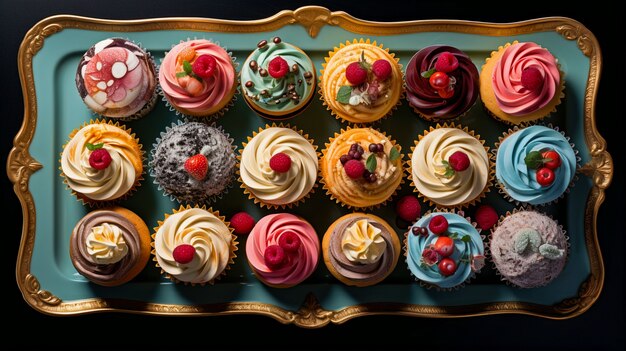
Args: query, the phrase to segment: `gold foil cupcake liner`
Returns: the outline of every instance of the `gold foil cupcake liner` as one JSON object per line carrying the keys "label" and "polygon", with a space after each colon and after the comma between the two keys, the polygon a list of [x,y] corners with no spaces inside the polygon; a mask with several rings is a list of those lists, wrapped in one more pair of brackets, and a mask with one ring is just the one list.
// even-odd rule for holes
{"label": "gold foil cupcake liner", "polygon": [[[408,231],[404,233],[403,246],[403,254],[405,257],[405,262],[410,275],[420,286],[429,290],[431,289],[440,292],[456,291],[471,283],[471,282],[476,276],[476,274],[481,272],[481,268],[477,271],[472,271],[468,277],[460,284],[449,288],[443,288],[433,284],[425,282],[414,275],[408,267],[408,235],[411,235],[411,229],[415,222],[408,228]],[[483,256],[485,256],[485,266],[487,259],[487,243],[485,243],[486,236],[480,233],[483,231],[476,225],[478,224],[469,217],[465,217],[465,214],[463,210],[459,210],[447,208],[435,208],[426,212],[420,217],[424,217],[434,213],[440,212],[457,214],[467,220],[477,231],[483,242]]]}
{"label": "gold foil cupcake liner", "polygon": [[[399,58],[395,56],[395,53],[391,53],[389,48],[384,48],[383,44],[378,44],[375,39],[373,42],[368,39],[359,38],[361,39],[353,39],[353,41],[348,40],[339,44],[339,47],[334,47],[333,51],[328,53],[328,56],[324,58],[320,72],[318,87],[321,101],[328,111],[338,120],[345,123],[353,125],[356,127],[366,127],[374,123],[379,122],[386,118],[391,117],[402,103],[405,98],[404,72],[402,69],[403,66],[399,63]],[[354,44],[367,44],[375,46],[387,52],[395,62],[400,72],[400,78],[401,82],[400,87],[400,92],[397,100],[390,109],[386,113],[375,120],[369,122],[355,121],[339,115],[338,113],[334,111],[326,101],[323,88],[323,77],[325,69],[329,61],[338,51],[347,46],[353,45]]]}
{"label": "gold foil cupcake liner", "polygon": [[238,181],[241,183],[240,188],[242,188],[246,196],[256,204],[257,204],[262,208],[266,207],[268,209],[283,209],[296,207],[305,202],[315,191],[318,186],[317,181],[318,176],[316,176],[316,180],[313,186],[306,195],[302,196],[301,198],[294,202],[286,204],[273,204],[267,203],[260,199],[246,186],[241,177],[240,166],[241,168],[241,160],[243,152],[248,143],[257,135],[266,129],[271,128],[287,128],[296,132],[309,142],[316,152],[316,155],[319,161],[320,153],[318,150],[318,146],[315,144],[314,139],[309,137],[309,134],[305,134],[304,131],[294,126],[293,127],[288,124],[279,123],[278,126],[275,122],[270,125],[266,124],[264,128],[259,126],[258,131],[253,131],[252,136],[247,136],[247,142],[242,142],[243,147],[239,149],[239,155],[237,155],[237,161],[238,161],[236,173],[238,177]]}
{"label": "gold foil cupcake liner", "polygon": [[[158,226],[153,228],[154,232],[151,236],[152,239],[151,244],[152,249],[151,252],[155,266],[160,269],[160,273],[173,282],[177,284],[181,283],[185,285],[197,286],[204,286],[207,284],[214,285],[216,281],[221,279],[221,277],[226,275],[228,270],[230,270],[232,265],[234,264],[234,260],[237,256],[235,252],[237,251],[239,242],[237,241],[238,237],[234,233],[234,229],[230,226],[230,222],[226,221],[226,217],[220,215],[219,211],[214,211],[211,206],[207,209],[205,205],[201,206],[196,205],[194,206],[187,205],[185,206],[181,205],[178,209],[173,209],[171,214],[165,212],[163,221],[157,221]],[[204,210],[221,220],[228,228],[232,236],[230,247],[230,254],[228,263],[222,272],[212,280],[201,283],[194,283],[181,281],[163,270],[159,264],[156,255],[155,240],[156,234],[165,221],[172,215],[183,211],[192,209],[196,208]]]}
{"label": "gold foil cupcake liner", "polygon": [[[438,122],[435,127],[430,126],[428,130],[424,130],[424,134],[418,135],[418,140],[414,140],[414,146],[412,146],[407,163],[407,171],[409,180],[414,193],[417,193],[418,197],[429,203],[433,207],[453,209],[461,210],[472,206],[482,201],[491,190],[491,188],[494,184],[495,174],[495,156],[490,152],[490,148],[485,145],[485,140],[481,139],[481,136],[468,128],[453,122],[440,124]],[[489,160],[489,168],[487,181],[481,193],[472,200],[449,206],[437,203],[436,201],[424,195],[417,189],[412,172],[412,157],[419,142],[431,132],[440,128],[456,128],[463,131],[478,140],[483,146]]]}
{"label": "gold foil cupcake liner", "polygon": [[[557,198],[549,202],[535,205],[514,199],[507,191],[504,185],[495,176],[495,183],[499,194],[506,200],[516,206],[546,206],[552,204],[556,204],[568,194],[575,185],[575,184],[579,178],[577,174],[581,169],[579,152],[576,148],[574,144],[570,142],[571,139],[562,131],[560,131],[559,127],[551,124],[541,124],[540,122],[539,126],[544,126],[553,129],[561,134],[568,142],[574,152],[576,159],[576,169],[573,177],[565,191]],[[497,154],[500,146],[506,138],[515,133],[530,126],[530,125],[527,126],[514,126],[510,128],[500,136],[498,137],[498,141],[495,142],[494,147],[491,152],[494,162],[497,161]]]}
{"label": "gold foil cupcake liner", "polygon": [[[384,132],[370,126],[368,127],[356,127],[346,126],[345,130],[342,128],[339,133],[334,132],[334,136],[329,138],[329,142],[325,144],[325,148],[322,152],[322,155],[319,161],[319,169],[320,183],[322,184],[322,188],[330,198],[343,207],[354,210],[372,210],[380,208],[382,206],[384,207],[388,203],[396,196],[398,191],[405,182],[404,178],[405,162],[404,158],[405,154],[402,153],[402,146]],[[393,192],[382,202],[364,206],[356,206],[345,202],[344,199],[341,199],[332,192],[325,178],[322,170],[327,151],[336,138],[337,138],[344,133],[352,129],[357,129],[360,128],[369,128],[381,134],[386,138],[387,138],[392,145],[397,148],[400,153],[399,159],[402,163],[398,166],[401,172],[400,179]]]}
{"label": "gold foil cupcake liner", "polygon": [[123,195],[115,199],[101,201],[91,199],[85,195],[74,190],[69,186],[66,175],[63,173],[62,166],[59,165],[60,174],[67,189],[71,191],[72,195],[76,197],[79,202],[83,205],[88,205],[92,208],[101,208],[111,206],[128,198],[134,193],[141,184],[144,179],[144,174],[146,174],[146,165],[145,150],[143,150],[143,146],[140,142],[135,133],[132,133],[132,129],[127,127],[116,120],[106,119],[93,119],[88,122],[84,122],[80,127],[73,130],[69,135],[69,139],[63,144],[61,153],[59,155],[59,164],[61,164],[62,160],[63,151],[69,142],[81,129],[93,124],[107,124],[119,128],[130,135],[138,145],[142,162],[142,172],[136,179],[132,187]]}

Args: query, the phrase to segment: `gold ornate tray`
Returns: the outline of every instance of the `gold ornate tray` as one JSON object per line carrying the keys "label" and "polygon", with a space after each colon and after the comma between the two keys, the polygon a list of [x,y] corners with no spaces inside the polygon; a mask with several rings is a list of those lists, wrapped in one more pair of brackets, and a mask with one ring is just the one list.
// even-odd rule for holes
{"label": "gold ornate tray", "polygon": [[[497,24],[450,20],[434,20],[384,23],[359,20],[343,12],[332,12],[322,7],[308,6],[256,21],[236,21],[196,18],[169,18],[128,21],[116,21],[61,15],[42,20],[26,34],[18,54],[25,109],[23,124],[15,139],[7,164],[7,172],[21,203],[23,215],[22,236],[16,268],[17,282],[26,302],[41,313],[65,315],[110,311],[152,314],[187,315],[262,314],[285,323],[311,328],[342,322],[361,315],[390,314],[428,317],[454,317],[509,313],[527,314],[554,319],[572,318],[586,311],[598,299],[604,280],[604,269],[596,232],[597,213],[613,174],[613,165],[604,140],[596,129],[594,108],[601,65],[601,55],[597,40],[582,24],[568,18],[554,17],[507,24]],[[566,103],[550,121],[559,125],[571,135],[581,153],[583,165],[579,179],[571,194],[557,205],[547,209],[566,224],[572,245],[572,254],[562,278],[545,288],[520,291],[488,277],[457,291],[427,293],[410,279],[404,263],[400,262],[390,278],[374,287],[358,289],[341,286],[321,266],[310,280],[293,289],[267,289],[253,278],[241,255],[229,277],[212,287],[177,287],[161,279],[154,267],[148,267],[137,280],[119,288],[104,289],[92,286],[74,272],[65,249],[72,226],[87,211],[63,189],[57,173],[57,156],[68,132],[90,116],[73,90],[73,73],[80,55],[96,40],[119,34],[139,41],[158,58],[175,40],[194,36],[218,39],[242,60],[259,39],[279,35],[299,45],[311,55],[318,67],[327,51],[342,41],[365,37],[379,40],[396,53],[404,65],[419,47],[438,42],[454,45],[469,53],[479,67],[490,51],[507,42],[518,39],[534,40],[556,52],[562,66],[567,72]],[[152,226],[165,210],[177,206],[162,198],[146,181],[139,192],[123,205],[138,212]],[[320,144],[341,125],[315,102],[305,113],[289,122],[311,133]],[[417,118],[403,102],[403,107],[377,127],[391,132],[407,148],[416,133],[430,125]],[[146,118],[129,124],[148,147],[157,133],[177,118],[160,106]],[[316,229],[322,234],[326,223],[347,211],[332,205],[321,193],[309,199],[310,206],[294,210],[307,218],[319,219]],[[229,113],[243,116],[244,131],[228,114],[219,121],[239,142],[255,128],[266,123],[251,112],[240,99]],[[505,127],[485,118],[479,106],[475,106],[466,120],[492,144]],[[214,206],[226,213],[242,207],[260,217],[269,211],[259,209],[234,190],[228,197]],[[504,211],[511,207],[495,193],[486,199]],[[393,222],[392,209],[380,209],[375,212]],[[144,208],[142,200],[155,198],[156,205]],[[160,115],[164,122],[148,124],[148,120]],[[319,206],[329,207],[321,214],[315,214]],[[311,121],[312,115],[329,117]],[[403,130],[397,127],[401,117]]]}

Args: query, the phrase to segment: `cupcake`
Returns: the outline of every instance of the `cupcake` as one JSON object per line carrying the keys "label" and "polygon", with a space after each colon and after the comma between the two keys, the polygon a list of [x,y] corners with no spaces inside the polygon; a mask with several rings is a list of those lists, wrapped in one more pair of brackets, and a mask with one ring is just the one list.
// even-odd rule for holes
{"label": "cupcake", "polygon": [[129,129],[117,123],[95,120],[70,133],[70,139],[64,147],[61,156],[61,176],[74,195],[84,203],[92,205],[101,205],[126,197],[138,186],[143,178],[143,155],[142,146]]}
{"label": "cupcake", "polygon": [[521,210],[500,218],[500,222],[492,231],[490,243],[490,254],[497,270],[503,279],[515,286],[522,288],[531,288],[543,286],[554,280],[562,271],[566,263],[568,248],[567,238],[563,229],[556,221],[541,213],[531,210]]}
{"label": "cupcake", "polygon": [[164,194],[182,203],[198,204],[211,202],[215,200],[227,191],[233,180],[236,169],[236,158],[234,150],[233,140],[219,127],[197,122],[180,123],[169,126],[153,146],[149,163],[151,176]]}
{"label": "cupcake", "polygon": [[452,119],[463,115],[473,106],[479,95],[479,77],[478,70],[467,54],[453,47],[441,45],[433,45],[421,49],[411,58],[406,69],[406,82],[407,100],[414,111],[427,121],[435,122]]}
{"label": "cupcake", "polygon": [[157,265],[168,278],[175,282],[179,282],[203,285],[207,283],[212,284],[230,269],[230,265],[234,263],[235,253],[237,249],[237,238],[223,216],[211,209],[186,207],[181,206],[178,210],[173,210],[173,214],[166,214],[164,221],[159,221],[153,237],[153,252]]}
{"label": "cupcake", "polygon": [[512,201],[527,203],[534,205],[546,204],[558,200],[568,189],[573,183],[577,166],[577,160],[576,153],[569,141],[560,131],[544,126],[536,125],[521,129],[509,130],[500,140],[496,156],[496,178],[503,194]]}
{"label": "cupcake", "polygon": [[159,83],[166,102],[170,106],[176,111],[186,116],[211,118],[223,115],[231,104],[237,88],[237,79],[234,60],[228,52],[217,44],[205,39],[195,39],[180,43],[167,52],[161,63],[159,70]]}
{"label": "cupcake", "polygon": [[142,117],[152,110],[156,101],[156,69],[151,55],[136,44],[126,39],[118,38],[110,38],[98,42],[85,53],[80,61],[76,74],[75,81],[79,93],[85,104],[93,111],[102,116],[112,118],[134,119]]}
{"label": "cupcake", "polygon": [[563,74],[560,70],[556,58],[546,49],[533,42],[515,42],[507,44],[491,54],[491,58],[487,58],[480,74],[480,86],[481,98],[485,107],[492,116],[509,124],[518,125],[523,123],[536,121],[545,117],[556,110],[556,106],[560,104],[563,95],[564,83]]}
{"label": "cupcake", "polygon": [[370,123],[391,115],[394,109],[399,105],[403,90],[401,65],[393,53],[374,42],[355,39],[353,42],[342,43],[331,52],[322,65],[320,85],[320,93],[324,103],[331,112],[339,119],[358,124]]}
{"label": "cupcake", "polygon": [[394,269],[400,255],[401,247],[399,239],[389,224],[381,218],[374,215],[362,213],[352,213],[339,218],[329,227],[324,236],[322,242],[324,262],[332,275],[346,285],[362,287],[376,284],[384,280]]}
{"label": "cupcake", "polygon": [[311,101],[314,94],[316,83],[316,71],[313,63],[306,53],[294,45],[282,41],[280,37],[274,37],[271,43],[266,40],[260,41],[255,49],[246,60],[241,70],[241,90],[247,104],[260,116],[270,119],[285,119],[293,117],[305,110]]}
{"label": "cupcake", "polygon": [[320,163],[322,182],[330,197],[345,206],[357,208],[368,208],[381,205],[390,200],[403,180],[403,171],[401,146],[383,133],[371,128],[348,128],[330,138],[330,142],[323,151]]}
{"label": "cupcake", "polygon": [[252,137],[248,137],[248,142],[243,144],[244,148],[239,150],[241,154],[239,168],[240,180],[245,194],[263,207],[274,208],[296,205],[306,200],[315,189],[318,172],[318,158],[317,147],[301,130],[281,125],[266,125],[265,129],[259,127],[259,132],[253,132]]}
{"label": "cupcake", "polygon": [[277,288],[285,288],[295,286],[309,277],[315,270],[319,259],[320,247],[319,239],[313,227],[306,221],[294,215],[286,213],[278,213],[265,216],[259,220],[247,238],[246,251],[248,262],[256,277],[266,285]]}
{"label": "cupcake", "polygon": [[489,154],[489,147],[485,146],[479,135],[461,126],[437,124],[436,128],[431,127],[415,141],[415,146],[410,157],[409,170],[410,178],[417,192],[436,206],[450,208],[461,208],[471,205],[485,196],[492,184],[492,164]]}
{"label": "cupcake", "polygon": [[150,234],[148,228],[142,219],[130,210],[120,207],[111,207],[87,213],[76,225],[70,237],[70,258],[73,265],[80,274],[93,283],[104,286],[116,286],[121,285],[131,280],[141,272],[147,264],[150,254]]}
{"label": "cupcake", "polygon": [[435,211],[424,216],[411,226],[406,235],[405,247],[407,264],[411,274],[420,282],[428,287],[435,287],[443,290],[456,288],[470,280],[484,266],[485,258],[485,252],[482,238],[474,224],[462,216],[462,213],[441,212]]}

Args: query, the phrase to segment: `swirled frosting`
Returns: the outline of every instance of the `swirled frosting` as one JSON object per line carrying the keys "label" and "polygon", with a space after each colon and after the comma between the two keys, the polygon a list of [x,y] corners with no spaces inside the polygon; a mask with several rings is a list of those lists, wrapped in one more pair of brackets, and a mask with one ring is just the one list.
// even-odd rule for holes
{"label": "swirled frosting", "polygon": [[[478,139],[458,128],[444,128],[434,129],[419,140],[411,158],[411,169],[413,182],[420,193],[434,202],[443,206],[453,206],[470,202],[478,197],[484,190],[489,179],[489,158],[484,146]],[[447,161],[451,155],[459,150],[467,155],[470,161],[470,167],[463,171],[458,171],[449,177],[445,177],[446,167],[443,161]]]}
{"label": "swirled frosting", "polygon": [[[493,231],[490,246],[491,257],[501,275],[512,283],[523,288],[531,288],[546,285],[560,274],[566,264],[568,246],[564,231],[558,225],[555,221],[543,214],[533,211],[521,211],[506,217],[498,227]],[[539,251],[528,250],[521,254],[516,252],[513,247],[515,237],[519,231],[527,228],[533,229],[540,235],[540,244],[551,244],[560,250],[564,250],[564,254],[559,259],[552,259],[542,256]]]}
{"label": "swirled frosting", "polygon": [[[151,174],[159,186],[164,189],[166,194],[171,194],[183,203],[201,203],[209,201],[213,197],[222,193],[230,184],[236,169],[236,158],[233,148],[232,142],[226,134],[218,128],[197,122],[188,122],[168,129],[162,135],[160,142],[153,148],[150,162]],[[208,161],[207,175],[201,180],[195,179],[185,170],[184,165],[187,159],[198,154],[204,155]]]}
{"label": "swirled frosting", "polygon": [[[423,217],[410,227],[424,227],[428,228],[428,224],[433,217],[437,215],[443,215],[448,222],[449,226],[447,232],[451,234],[455,232],[457,236],[454,240],[455,247],[453,254],[449,258],[455,261],[457,268],[455,272],[449,276],[445,276],[439,272],[438,264],[429,265],[423,262],[422,257],[422,253],[425,249],[430,247],[435,244],[439,236],[434,234],[428,229],[428,236],[416,235],[412,234],[410,229],[407,235],[407,262],[409,270],[418,280],[443,288],[452,288],[461,284],[470,278],[472,271],[472,260],[477,257],[484,258],[484,247],[482,239],[479,233],[473,225],[460,215],[452,213],[438,212],[434,212]],[[469,236],[469,240],[462,240],[465,235]]]}
{"label": "swirled frosting", "polygon": [[[265,203],[275,205],[284,205],[296,202],[306,196],[311,190],[316,182],[318,169],[318,161],[315,149],[311,143],[299,133],[289,128],[277,127],[268,127],[257,134],[247,143],[241,155],[240,170],[241,179],[246,188],[258,199]],[[269,165],[272,156],[281,152],[287,154],[291,159],[291,167],[288,172],[282,173],[273,171]]]}
{"label": "swirled frosting", "polygon": [[96,264],[111,264],[119,261],[128,253],[128,248],[122,234],[122,230],[114,224],[104,223],[101,226],[93,227],[86,240],[87,251]]}
{"label": "swirled frosting", "polygon": [[[213,214],[200,208],[192,208],[175,213],[166,218],[157,231],[154,240],[155,255],[159,266],[169,275],[179,281],[199,284],[211,282],[222,274],[231,260],[233,235],[224,222]],[[184,264],[177,263],[173,257],[173,252],[176,247],[183,244],[191,245],[196,249],[195,254],[191,262]]]}
{"label": "swirled frosting", "polygon": [[[494,70],[492,80],[492,86],[499,107],[503,112],[515,116],[523,116],[534,112],[544,107],[554,98],[556,94],[560,94],[559,88],[561,79],[556,59],[549,51],[532,42],[515,43],[505,48],[503,53]],[[538,69],[543,79],[542,88],[534,91],[524,88],[521,81],[522,71],[531,67]]]}
{"label": "swirled frosting", "polygon": [[[323,178],[327,189],[339,200],[353,207],[367,207],[385,202],[396,190],[402,179],[403,172],[401,157],[392,161],[389,157],[392,148],[395,147],[399,152],[399,147],[392,143],[390,139],[383,134],[371,128],[354,128],[343,132],[334,139],[325,151],[321,165]],[[377,166],[374,172],[377,176],[377,180],[371,184],[361,179],[351,179],[346,173],[340,160],[341,156],[348,153],[350,148],[353,143],[359,143],[364,150],[362,159],[366,160],[370,156],[369,145],[379,143],[383,145],[384,149],[383,153],[376,153]]]}
{"label": "swirled frosting", "polygon": [[[316,233],[312,226],[307,222],[291,214],[285,213],[279,213],[266,216],[259,220],[249,235],[246,245],[246,253],[248,261],[255,273],[264,281],[272,285],[285,285],[290,286],[298,284],[310,276],[317,266],[320,249],[320,244]],[[265,264],[264,255],[266,248],[271,245],[278,245],[279,237],[288,232],[298,235],[302,244],[296,253],[286,253],[286,261],[279,269],[271,269]]]}
{"label": "swirled frosting", "polygon": [[364,264],[369,264],[377,262],[380,258],[386,247],[386,243],[381,233],[380,229],[369,223],[367,219],[363,219],[355,222],[350,226],[345,229],[341,241],[341,248],[343,253],[348,260],[352,262]]}
{"label": "swirled frosting", "polygon": [[[184,113],[196,116],[203,116],[215,113],[227,104],[234,93],[236,88],[236,73],[230,56],[221,46],[204,39],[184,41],[173,47],[163,58],[159,71],[159,83],[164,94],[170,104]],[[182,50],[191,46],[196,52],[194,59],[202,55],[212,55],[216,60],[216,72],[210,79],[202,78],[202,88],[197,92],[191,90],[190,80],[195,79],[187,75],[183,77],[177,77],[176,74],[185,71],[182,67],[183,63],[179,56]]]}
{"label": "swirled frosting", "polygon": [[75,79],[78,91],[85,104],[95,112],[108,117],[128,117],[138,112],[153,99],[156,87],[155,68],[149,54],[133,43],[125,39],[119,38],[110,38],[98,42],[85,53],[79,64]]}
{"label": "swirled frosting", "polygon": [[[341,118],[356,123],[367,123],[375,121],[387,115],[391,111],[398,101],[402,92],[402,72],[393,55],[378,45],[361,42],[347,44],[331,54],[331,57],[326,59],[326,63],[320,83],[324,100],[327,106]],[[362,54],[367,62],[371,64],[377,60],[382,59],[386,60],[391,64],[392,70],[391,77],[383,82],[379,82],[378,97],[375,101],[369,104],[342,104],[336,100],[339,89],[343,86],[349,86],[345,73],[348,65],[359,61]]]}
{"label": "swirled frosting", "polygon": [[[461,115],[473,106],[479,94],[479,75],[476,67],[465,53],[453,47],[438,45],[424,47],[414,55],[409,62],[406,69],[406,80],[407,98],[409,102],[419,113],[428,118],[451,119]],[[454,94],[451,98],[443,98],[430,86],[429,79],[422,77],[421,73],[433,68],[442,52],[449,52],[457,58],[459,66],[453,71],[446,74],[456,79]]]}
{"label": "swirled frosting", "polygon": [[[247,59],[241,70],[241,88],[248,98],[247,100],[269,114],[286,115],[299,109],[313,95],[315,88],[315,68],[311,60],[303,51],[291,44],[280,41],[279,43],[269,42],[265,45],[254,50]],[[277,79],[266,73],[263,76],[260,72],[262,68],[267,72],[269,64],[275,57],[281,57],[286,61],[290,70],[285,76]],[[294,66],[298,68],[294,70]]]}
{"label": "swirled frosting", "polygon": [[[64,148],[61,158],[61,167],[67,183],[72,190],[83,195],[91,200],[102,201],[114,200],[123,196],[137,183],[143,171],[142,156],[138,143],[131,135],[119,127],[104,123],[86,125],[75,134]],[[103,143],[103,148],[109,152],[112,160],[108,167],[103,170],[98,170],[90,166],[89,159],[91,152],[87,147],[87,142],[94,145]]]}
{"label": "swirled frosting", "polygon": [[[139,234],[131,222],[120,214],[107,210],[98,210],[85,215],[76,225],[70,239],[70,256],[72,263],[78,272],[91,281],[105,285],[113,281],[124,279],[134,268],[139,263],[141,256],[141,244]],[[117,237],[113,236],[111,240],[102,240],[102,237],[95,236],[97,243],[93,240],[95,234],[99,233],[103,227],[115,228]],[[99,250],[100,243],[109,246],[109,250]],[[116,247],[112,246],[113,241]]]}
{"label": "swirled frosting", "polygon": [[[550,202],[559,198],[566,190],[575,176],[576,168],[576,155],[568,140],[560,133],[551,128],[536,125],[522,129],[506,137],[498,149],[496,160],[496,177],[508,195],[515,200],[536,205]],[[530,169],[525,165],[524,158],[532,151],[541,151],[554,150],[560,155],[561,165],[554,170],[555,176],[554,182],[548,186],[541,186],[536,180],[536,170]]]}

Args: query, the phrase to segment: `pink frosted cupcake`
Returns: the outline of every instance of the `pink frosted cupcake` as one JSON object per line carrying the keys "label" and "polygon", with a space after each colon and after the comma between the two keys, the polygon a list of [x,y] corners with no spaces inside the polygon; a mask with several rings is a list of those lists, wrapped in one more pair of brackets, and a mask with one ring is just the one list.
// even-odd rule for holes
{"label": "pink frosted cupcake", "polygon": [[294,286],[300,283],[310,276],[317,267],[320,251],[319,239],[313,227],[306,221],[294,215],[286,213],[279,213],[265,216],[255,225],[247,240],[246,247],[246,253],[249,264],[258,279],[269,286],[277,288],[285,288]]}
{"label": "pink frosted cupcake", "polygon": [[215,117],[223,115],[232,104],[232,100],[237,88],[237,80],[235,68],[231,55],[224,49],[217,44],[205,39],[195,39],[186,41],[174,46],[164,57],[159,68],[159,83],[167,104],[177,111],[187,116],[200,117]]}

